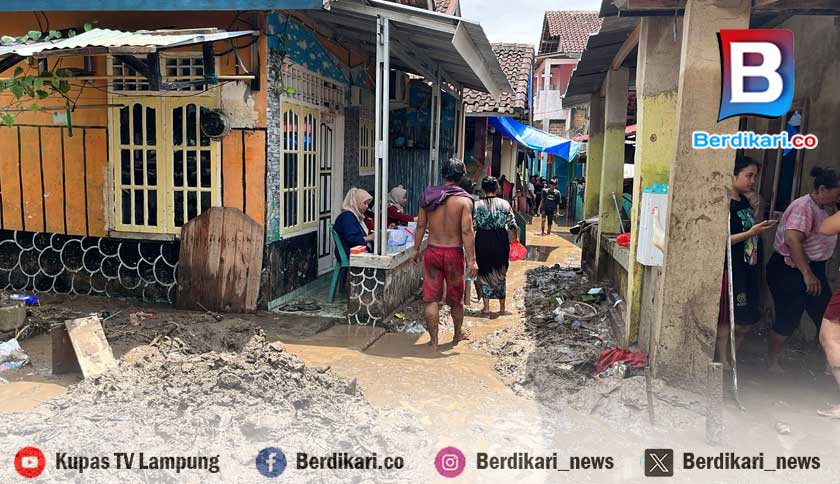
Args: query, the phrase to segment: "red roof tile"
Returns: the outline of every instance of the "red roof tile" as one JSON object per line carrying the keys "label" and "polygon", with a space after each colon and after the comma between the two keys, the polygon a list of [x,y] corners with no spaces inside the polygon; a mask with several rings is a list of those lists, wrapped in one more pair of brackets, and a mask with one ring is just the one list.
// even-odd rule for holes
{"label": "red roof tile", "polygon": [[543,41],[558,39],[559,43],[556,52],[580,54],[585,49],[590,33],[597,33],[600,29],[602,20],[597,11],[573,11],[546,11],[544,19],[545,27],[541,41],[541,53]]}
{"label": "red roof tile", "polygon": [[454,8],[457,3],[457,0],[434,0],[435,11],[439,13],[450,14],[450,8]]}
{"label": "red roof tile", "polygon": [[522,115],[528,106],[528,87],[535,54],[533,46],[529,44],[518,44],[503,43],[491,45],[508,80],[515,92],[511,93],[504,92],[497,103],[490,94],[474,90],[466,89],[464,93],[464,100],[468,113],[490,113]]}

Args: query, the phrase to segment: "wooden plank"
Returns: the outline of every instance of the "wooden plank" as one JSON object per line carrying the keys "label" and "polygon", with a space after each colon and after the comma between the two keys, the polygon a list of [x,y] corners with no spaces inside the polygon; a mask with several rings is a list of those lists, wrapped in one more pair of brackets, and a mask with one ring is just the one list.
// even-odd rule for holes
{"label": "wooden plank", "polygon": [[66,190],[65,206],[66,218],[66,230],[69,235],[87,235],[87,195],[85,185],[85,179],[84,138],[81,130],[76,130],[71,138],[66,129],[62,129],[64,148],[64,175]]}
{"label": "wooden plank", "polygon": [[86,189],[87,204],[88,234],[96,236],[107,236],[107,231],[105,214],[106,210],[104,193],[105,181],[107,175],[106,170],[108,146],[107,141],[107,133],[105,129],[88,129],[84,130],[85,138],[85,156],[87,191]]}
{"label": "wooden plank", "polygon": [[243,166],[244,161],[243,157],[244,153],[242,132],[238,131],[234,131],[222,140],[222,178],[223,206],[244,209],[244,183],[245,185]]}
{"label": "wooden plank", "polygon": [[627,57],[636,47],[639,43],[641,26],[641,23],[638,23],[634,29],[626,39],[615,56],[611,64],[611,69],[616,70],[622,66]]}
{"label": "wooden plank", "polygon": [[23,217],[22,213],[19,168],[18,129],[14,128],[0,127],[0,176],[0,193],[2,197],[2,228],[9,230],[23,230]]}
{"label": "wooden plank", "polygon": [[99,318],[95,316],[64,321],[84,377],[88,378],[102,373],[116,367],[117,363],[114,357],[110,346],[106,338]]}
{"label": "wooden plank", "polygon": [[245,134],[244,146],[245,150],[245,213],[260,225],[265,223],[265,207],[266,133],[262,131],[250,131]]}
{"label": "wooden plank", "polygon": [[61,132],[60,128],[41,128],[41,163],[43,171],[43,181],[44,191],[43,196],[46,218],[45,223],[47,232],[56,233],[65,233],[64,176]]}
{"label": "wooden plank", "polygon": [[180,249],[176,306],[182,309],[198,309],[202,306],[208,309],[221,312],[248,312],[256,309],[262,263],[264,236],[263,226],[257,223],[237,208],[213,207],[190,221],[182,228]]}
{"label": "wooden plank", "polygon": [[39,129],[35,127],[20,127],[20,168],[23,198],[24,229],[28,231],[43,232],[45,228],[44,223],[44,214],[40,146]]}
{"label": "wooden plank", "polygon": [[50,332],[51,342],[51,363],[52,373],[55,375],[71,373],[81,373],[81,368],[67,330],[66,325],[58,325],[51,328]]}

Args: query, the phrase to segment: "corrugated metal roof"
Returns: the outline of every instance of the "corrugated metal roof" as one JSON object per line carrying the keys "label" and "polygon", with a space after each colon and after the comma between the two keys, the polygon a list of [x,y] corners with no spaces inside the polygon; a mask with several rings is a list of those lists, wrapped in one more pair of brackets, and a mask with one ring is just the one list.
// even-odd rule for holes
{"label": "corrugated metal roof", "polygon": [[391,40],[392,48],[390,66],[395,69],[424,75],[412,66],[430,61],[429,69],[435,64],[441,67],[445,81],[498,96],[512,90],[481,25],[462,18],[378,0],[344,0],[334,2],[330,11],[308,11],[307,15],[333,31],[331,35],[340,42],[351,42],[371,58],[376,54],[376,24],[378,14],[391,19]]}
{"label": "corrugated metal roof", "polygon": [[161,48],[168,48],[222,40],[251,35],[259,35],[259,31],[240,31],[228,32],[222,31],[210,33],[190,33],[176,34],[171,31],[160,31],[166,33],[155,33],[159,31],[124,32],[124,31],[97,28],[69,38],[46,42],[38,42],[14,45],[0,46],[0,55],[15,54],[25,57],[29,57],[43,52],[95,48],[148,47],[152,51]]}

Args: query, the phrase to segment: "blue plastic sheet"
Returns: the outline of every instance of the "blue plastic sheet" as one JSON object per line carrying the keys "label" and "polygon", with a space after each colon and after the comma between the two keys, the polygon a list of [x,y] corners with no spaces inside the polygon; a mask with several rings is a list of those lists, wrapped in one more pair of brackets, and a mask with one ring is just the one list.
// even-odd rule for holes
{"label": "blue plastic sheet", "polygon": [[559,157],[565,160],[569,161],[575,158],[580,148],[580,143],[548,133],[526,125],[508,117],[491,117],[489,121],[493,127],[494,127],[506,136],[516,141],[521,145],[534,150]]}

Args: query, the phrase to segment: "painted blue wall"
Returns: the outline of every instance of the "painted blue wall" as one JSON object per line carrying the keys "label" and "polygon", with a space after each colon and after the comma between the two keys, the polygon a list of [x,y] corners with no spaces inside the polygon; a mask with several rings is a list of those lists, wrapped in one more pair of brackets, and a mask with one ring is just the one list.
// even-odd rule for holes
{"label": "painted blue wall", "polygon": [[322,9],[322,0],[249,0],[245,3],[241,0],[136,0],[132,1],[120,0],[1,0],[0,5],[0,11],[10,12],[15,11],[204,11],[208,10],[227,11],[241,10],[246,8],[250,10],[297,9]]}
{"label": "painted blue wall", "polygon": [[273,14],[268,17],[269,23],[268,47],[274,51],[283,53],[296,63],[315,73],[345,84],[349,84],[349,68],[346,74],[342,69],[342,64],[331,54],[324,49],[317,40],[313,32],[303,25],[296,19],[279,14]]}

